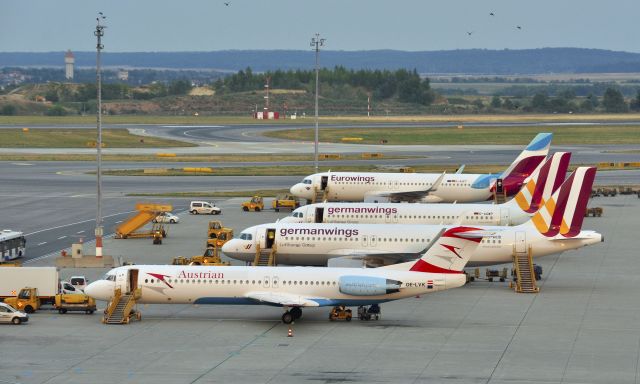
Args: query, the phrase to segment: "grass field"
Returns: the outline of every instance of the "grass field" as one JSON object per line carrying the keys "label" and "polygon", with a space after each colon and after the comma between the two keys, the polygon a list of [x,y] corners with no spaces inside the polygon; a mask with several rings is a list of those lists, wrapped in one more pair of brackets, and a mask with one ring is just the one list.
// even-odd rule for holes
{"label": "grass field", "polygon": [[[634,113],[626,113],[624,114],[574,114],[570,115],[546,114],[492,115],[427,115],[405,116],[342,116],[320,117],[321,121],[326,123],[357,122],[453,122],[459,123],[470,122],[539,122],[557,121],[566,122],[595,121],[640,121],[640,114]],[[104,124],[250,124],[311,124],[314,120],[310,117],[293,120],[256,120],[250,117],[202,116],[165,116],[143,115],[110,115],[102,117]],[[93,115],[83,116],[74,115],[58,117],[42,116],[0,116],[0,125],[22,125],[26,127],[30,125],[73,124],[95,124],[96,119]]]}
{"label": "grass field", "polygon": [[[97,134],[95,130],[85,129],[32,129],[26,132],[20,129],[0,129],[0,147],[5,148],[87,148],[89,142],[95,142]],[[151,137],[143,137],[131,134],[125,129],[103,129],[103,139],[104,147],[109,148],[178,147],[190,147],[197,145],[184,142]]]}
{"label": "grass field", "polygon": [[[160,157],[153,155],[104,154],[102,156],[103,161],[116,162],[173,162],[177,163],[188,162],[218,163],[233,162],[278,162],[309,161],[313,161],[313,155],[295,154],[242,154],[206,155],[178,155],[174,157]],[[9,154],[0,154],[0,161],[95,161],[96,155],[74,154]],[[428,156],[390,155],[383,157],[387,159],[429,158]],[[357,160],[362,159],[361,155],[353,154],[341,155],[340,160]]]}
{"label": "grass field", "polygon": [[[109,170],[103,172],[104,175],[117,176],[271,176],[294,175],[304,176],[315,173],[314,166],[271,166],[267,167],[261,166],[233,167],[215,168],[213,173],[203,173],[185,172],[181,169],[167,169],[167,173],[144,173],[144,169]],[[336,172],[398,172],[398,168],[384,167],[378,167],[374,165],[357,165],[355,166],[342,166],[320,167],[319,172],[335,171]],[[506,167],[503,165],[469,165],[465,167],[465,173],[486,173],[501,172]],[[411,167],[417,172],[430,172],[439,173],[445,171],[452,173],[456,171],[458,165],[424,165],[422,166]]]}
{"label": "grass field", "polygon": [[[387,144],[392,145],[424,144],[431,145],[460,144],[511,144],[526,145],[539,132],[554,132],[553,144],[640,144],[640,125],[619,126],[615,125],[550,125],[548,126],[526,126],[512,127],[506,126],[484,127],[468,127],[461,129],[453,127],[441,128],[425,127],[417,128],[399,127],[338,129],[326,128],[320,129],[320,141],[327,142],[340,142],[343,137],[359,137],[363,140],[352,143],[369,144],[377,144],[383,139],[387,140]],[[296,140],[313,140],[314,133],[312,129],[294,129],[268,132],[266,136]]]}

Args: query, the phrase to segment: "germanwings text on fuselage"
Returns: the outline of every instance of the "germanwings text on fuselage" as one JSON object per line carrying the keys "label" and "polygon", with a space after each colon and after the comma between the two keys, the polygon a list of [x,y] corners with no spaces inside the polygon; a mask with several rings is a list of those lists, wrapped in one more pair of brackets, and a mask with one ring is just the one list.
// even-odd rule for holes
{"label": "germanwings text on fuselage", "polygon": [[352,236],[356,236],[359,234],[359,230],[355,229],[331,228],[280,228],[280,236],[285,237],[288,235],[324,235],[331,236],[335,235],[340,236],[344,236],[348,238]]}

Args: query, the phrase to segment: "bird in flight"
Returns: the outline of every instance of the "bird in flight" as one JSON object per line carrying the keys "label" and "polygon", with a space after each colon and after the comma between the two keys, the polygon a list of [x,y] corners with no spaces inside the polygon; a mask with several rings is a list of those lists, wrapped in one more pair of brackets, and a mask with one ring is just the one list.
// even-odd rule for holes
{"label": "bird in flight", "polygon": [[496,15],[492,12],[490,12],[490,16],[494,16]]}
{"label": "bird in flight", "polygon": [[522,27],[518,25],[518,26],[515,27],[519,30],[523,29],[522,28]]}
{"label": "bird in flight", "polygon": [[465,32],[469,35],[467,36],[471,36],[474,32],[472,31],[470,32]]}
{"label": "bird in flight", "polygon": [[224,5],[228,7],[229,5],[230,7],[230,2],[224,2]]}

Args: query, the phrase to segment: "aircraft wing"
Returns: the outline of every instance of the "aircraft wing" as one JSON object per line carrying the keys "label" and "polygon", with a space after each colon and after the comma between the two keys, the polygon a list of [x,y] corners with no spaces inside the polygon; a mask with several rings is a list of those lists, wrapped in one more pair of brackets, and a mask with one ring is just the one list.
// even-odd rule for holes
{"label": "aircraft wing", "polygon": [[[276,306],[299,307],[318,307],[320,302],[298,295],[286,293],[280,293],[259,291],[261,292],[250,292],[245,295],[246,298],[262,303]],[[316,300],[328,300],[325,298],[313,298]]]}
{"label": "aircraft wing", "polygon": [[328,266],[333,267],[378,267],[405,261],[414,260],[418,258],[427,250],[430,245],[423,250],[416,252],[394,252],[371,249],[342,249],[329,252],[332,257],[328,260]]}
{"label": "aircraft wing", "polygon": [[442,182],[447,172],[443,172],[429,188],[421,190],[396,192],[395,191],[379,192],[375,192],[369,195],[369,199],[374,196],[378,196],[387,198],[390,202],[414,202],[418,201],[427,196],[431,192],[436,191]]}

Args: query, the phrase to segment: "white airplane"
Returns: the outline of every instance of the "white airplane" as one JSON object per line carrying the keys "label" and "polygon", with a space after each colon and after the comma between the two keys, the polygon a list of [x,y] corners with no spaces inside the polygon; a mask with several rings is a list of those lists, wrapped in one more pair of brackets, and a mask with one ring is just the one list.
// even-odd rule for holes
{"label": "white airplane", "polygon": [[[257,252],[276,249],[275,264],[331,266],[353,266],[358,265],[377,266],[415,259],[423,251],[442,228],[449,228],[441,225],[396,224],[392,225],[366,224],[283,223],[279,222],[254,226],[242,231],[239,238],[232,239],[221,248],[224,254],[230,257],[248,262],[253,261]],[[525,254],[530,246],[534,257],[544,256],[603,242],[603,236],[595,231],[581,231],[584,214],[596,172],[595,168],[581,167],[575,171],[529,221],[514,227],[477,226],[495,233],[484,239],[471,258],[469,266],[491,265],[512,262],[513,251]]]}
{"label": "white airplane", "polygon": [[280,222],[297,223],[347,223],[370,224],[430,224],[453,225],[489,225],[508,226],[521,224],[529,220],[542,204],[548,200],[564,181],[571,156],[569,152],[558,152],[541,164],[526,182],[514,198],[504,204],[488,204],[484,203],[468,204],[457,204],[443,203],[439,204],[353,203],[326,202],[306,205],[296,209],[288,216],[280,220]]}
{"label": "white airplane", "polygon": [[500,174],[463,174],[459,173],[448,175],[444,172],[440,174],[432,173],[385,173],[363,172],[327,172],[314,174],[304,178],[302,182],[291,187],[290,192],[295,196],[312,201],[319,193],[324,201],[387,202],[419,202],[430,203],[453,202],[464,203],[485,201],[490,198],[496,188],[500,191],[497,180],[501,180],[502,188],[508,196],[516,195],[523,183],[547,156],[553,133],[539,133],[508,168]]}
{"label": "white airplane", "polygon": [[286,311],[282,316],[282,321],[288,324],[302,316],[302,307],[339,306],[359,306],[370,305],[458,287],[465,285],[466,277],[462,271],[470,256],[480,242],[484,232],[470,227],[453,227],[441,232],[434,243],[419,260],[376,269],[308,267],[243,267],[223,266],[217,267],[154,265],[139,265],[118,267],[109,271],[103,279],[92,282],[84,289],[87,295],[100,300],[111,300],[117,287],[126,293],[141,288],[141,295],[137,302],[143,304],[259,304],[284,307]]}

